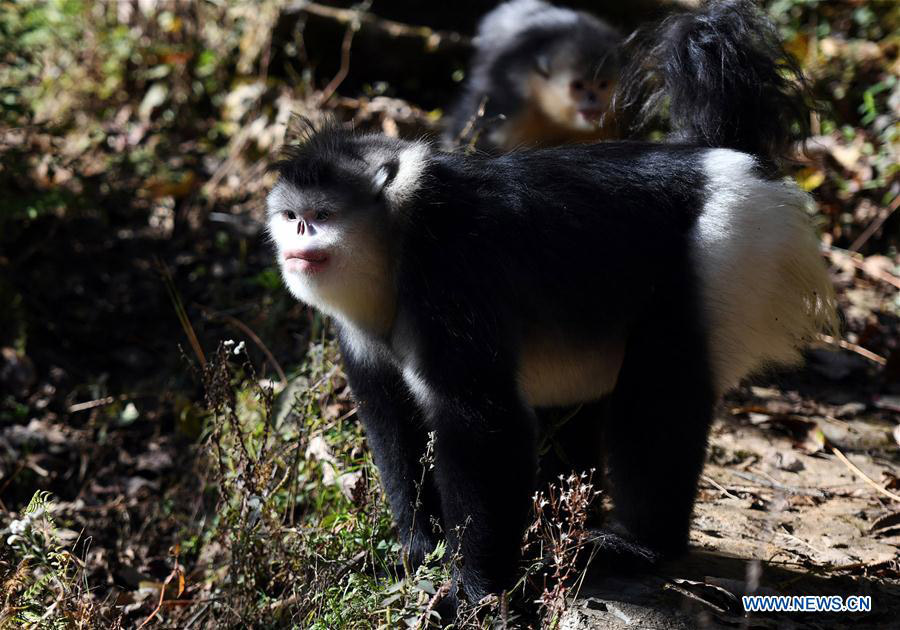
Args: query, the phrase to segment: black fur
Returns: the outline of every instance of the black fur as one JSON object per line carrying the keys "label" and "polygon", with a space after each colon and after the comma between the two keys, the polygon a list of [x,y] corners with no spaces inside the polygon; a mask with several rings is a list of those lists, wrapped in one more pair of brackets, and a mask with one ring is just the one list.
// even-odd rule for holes
{"label": "black fur", "polygon": [[622,72],[616,96],[617,107],[626,109],[639,128],[661,114],[666,103],[675,140],[707,146],[732,148],[758,156],[773,174],[790,155],[795,144],[809,136],[809,113],[812,105],[802,72],[791,55],[784,50],[775,26],[750,0],[711,0],[695,11],[671,16],[657,26],[639,30],[628,39],[625,56],[629,61]]}
{"label": "black fur", "polygon": [[345,369],[359,407],[359,413],[365,428],[368,443],[379,471],[401,539],[405,544],[409,562],[416,567],[434,547],[438,538],[432,527],[432,521],[440,522],[440,509],[432,475],[426,475],[422,489],[417,487],[423,476],[423,468],[420,460],[425,454],[427,443],[426,423],[422,410],[414,403],[396,366],[387,361],[359,360],[343,346],[342,351]]}

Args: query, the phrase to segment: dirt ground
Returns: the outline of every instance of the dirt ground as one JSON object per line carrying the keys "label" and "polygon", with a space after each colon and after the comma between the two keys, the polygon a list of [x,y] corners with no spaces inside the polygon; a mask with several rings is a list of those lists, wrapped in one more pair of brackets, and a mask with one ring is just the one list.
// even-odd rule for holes
{"label": "dirt ground", "polygon": [[[751,386],[732,396],[724,403],[711,435],[709,459],[702,478],[691,537],[691,552],[685,558],[666,564],[657,575],[632,578],[594,577],[585,583],[561,627],[571,630],[593,628],[643,628],[666,629],[711,628],[831,628],[841,626],[868,628],[897,628],[900,608],[900,506],[898,502],[898,397],[880,397],[869,404],[849,401],[854,395],[848,384],[854,370],[864,380],[867,369],[865,363],[827,349],[812,352],[811,365],[799,378],[800,389]],[[871,613],[755,613],[745,616],[740,597],[747,593],[789,595],[867,595],[872,597]],[[892,489],[881,493],[871,482]],[[842,363],[845,369],[835,371],[835,363]]]}

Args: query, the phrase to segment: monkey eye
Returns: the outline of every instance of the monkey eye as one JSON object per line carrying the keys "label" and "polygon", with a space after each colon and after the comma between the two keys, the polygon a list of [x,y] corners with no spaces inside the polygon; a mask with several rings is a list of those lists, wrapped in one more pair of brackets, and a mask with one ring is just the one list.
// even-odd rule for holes
{"label": "monkey eye", "polygon": [[606,89],[609,85],[609,81],[605,80],[601,80],[598,85],[600,89]]}
{"label": "monkey eye", "polygon": [[298,218],[298,216],[294,211],[288,210],[282,213],[282,214],[286,220],[291,221],[296,221]]}
{"label": "monkey eye", "polygon": [[574,80],[571,84],[572,89],[577,90],[582,90],[584,87],[584,82],[580,80]]}
{"label": "monkey eye", "polygon": [[330,217],[330,213],[325,210],[318,210],[315,215],[315,221],[322,222],[327,221]]}

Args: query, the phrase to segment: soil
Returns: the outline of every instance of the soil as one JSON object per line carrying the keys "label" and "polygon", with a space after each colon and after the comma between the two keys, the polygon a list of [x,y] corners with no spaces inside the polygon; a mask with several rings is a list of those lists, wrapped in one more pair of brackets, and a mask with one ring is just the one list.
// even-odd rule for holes
{"label": "soil", "polygon": [[[848,392],[812,369],[805,371],[807,389],[819,387],[819,398],[770,387],[750,387],[727,399],[712,431],[709,460],[702,477],[691,537],[691,550],[686,557],[666,563],[656,575],[628,577],[595,576],[585,581],[561,627],[570,630],[593,628],[643,628],[666,629],[713,628],[831,628],[837,625],[864,628],[896,628],[900,607],[900,503],[879,492],[835,454],[835,448],[870,479],[888,486],[897,496],[896,412],[879,407],[893,407],[898,399],[882,398],[871,406],[863,403],[828,404],[816,401],[845,398]],[[740,596],[749,594],[871,596],[870,613],[744,613]],[[828,350],[819,355],[841,360]]]}

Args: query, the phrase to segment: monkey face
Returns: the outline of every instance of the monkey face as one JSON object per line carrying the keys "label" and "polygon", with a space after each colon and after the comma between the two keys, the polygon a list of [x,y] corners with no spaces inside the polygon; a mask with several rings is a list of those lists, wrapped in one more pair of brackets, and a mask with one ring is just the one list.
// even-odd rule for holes
{"label": "monkey face", "polygon": [[554,51],[551,55],[541,57],[529,83],[530,97],[547,118],[558,125],[576,131],[592,131],[601,125],[603,115],[608,111],[615,84],[615,74],[608,59],[587,58],[565,46]]}
{"label": "monkey face", "polygon": [[275,245],[277,258],[285,284],[296,298],[329,314],[349,319],[368,328],[380,328],[386,325],[385,302],[391,302],[383,295],[373,295],[373,291],[382,292],[388,288],[387,250],[382,233],[384,228],[378,220],[384,211],[378,200],[327,189],[302,189],[283,181],[277,184],[268,197],[268,232]]}
{"label": "monkey face", "polygon": [[614,86],[612,80],[586,78],[582,75],[569,72],[563,72],[550,77],[535,76],[530,84],[532,100],[549,120],[562,127],[577,131],[592,131],[601,125],[603,116],[608,110],[611,97]]}
{"label": "monkey face", "polygon": [[341,321],[376,335],[385,335],[392,325],[396,300],[396,289],[390,257],[390,240],[397,237],[397,223],[404,216],[403,209],[415,196],[423,181],[422,174],[428,162],[430,148],[425,142],[408,142],[377,135],[354,135],[331,123],[321,130],[308,132],[305,142],[287,149],[286,158],[275,165],[281,177],[267,198],[268,232],[275,246],[278,263],[285,283],[296,298]]}
{"label": "monkey face", "polygon": [[602,115],[608,110],[614,85],[612,80],[605,78],[574,78],[569,85],[569,95],[575,107],[577,114],[574,126],[590,123],[596,125],[600,124]]}

